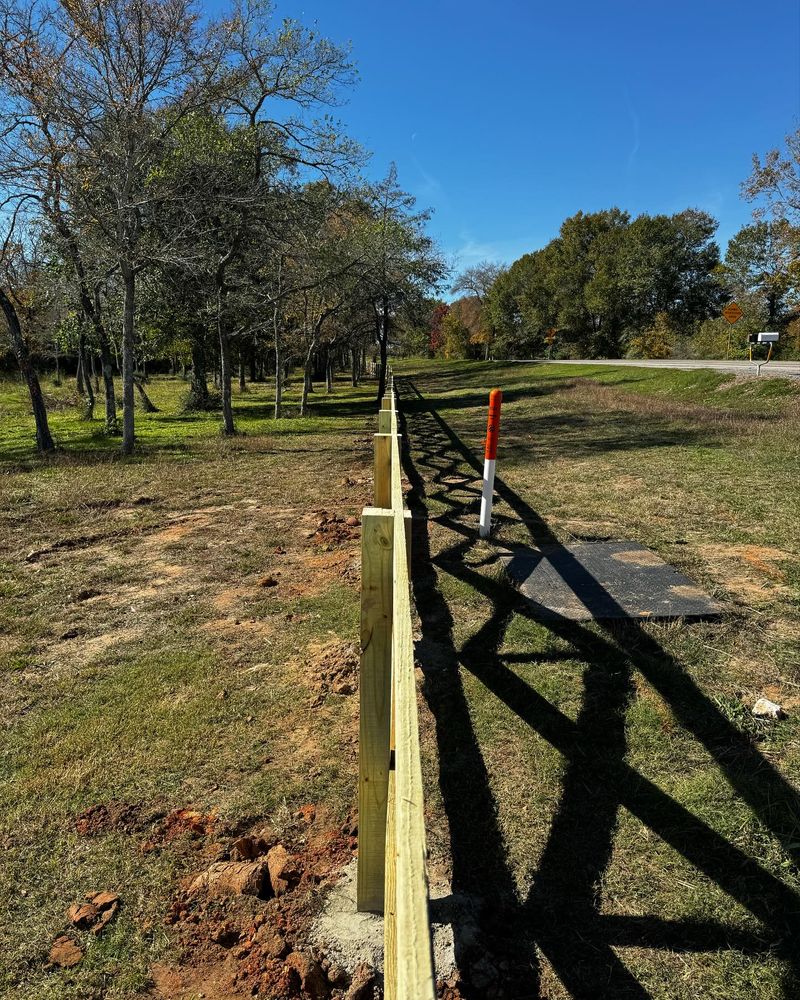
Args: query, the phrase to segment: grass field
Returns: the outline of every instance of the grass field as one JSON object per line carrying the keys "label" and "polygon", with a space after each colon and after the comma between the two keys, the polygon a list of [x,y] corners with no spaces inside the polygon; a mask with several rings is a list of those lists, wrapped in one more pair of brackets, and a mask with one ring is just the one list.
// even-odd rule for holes
{"label": "grass field", "polygon": [[[798,995],[800,707],[800,502],[800,394],[780,379],[735,384],[714,373],[407,362],[397,366],[407,437],[405,468],[415,520],[413,571],[432,877],[466,903],[454,931],[464,997],[790,998]],[[301,858],[343,862],[356,788],[358,529],[345,523],[371,501],[372,386],[315,394],[311,418],[271,421],[268,385],[236,397],[237,439],[220,438],[218,416],[180,414],[181,381],[158,377],[147,389],[161,413],[137,415],[140,450],[129,460],[79,415],[67,389],[46,388],[59,455],[43,461],[32,451],[33,427],[20,386],[6,382],[0,394],[0,545],[2,551],[0,825],[0,996],[27,1000],[232,997],[252,995],[253,980],[234,978],[249,960],[247,922],[278,901],[245,900],[219,914],[191,908],[180,923],[170,920],[187,878],[228,852],[235,837],[267,828]],[[504,388],[495,541],[531,544],[608,537],[639,540],[696,580],[726,607],[719,622],[599,624],[536,621],[499,569],[493,544],[475,540],[487,390]],[[101,936],[72,931],[64,913],[83,894],[106,889],[120,894],[120,914]],[[46,960],[54,937],[67,932],[86,950],[75,968],[57,969]],[[757,722],[748,709],[763,694],[786,706],[784,722]],[[315,869],[302,904],[313,909],[321,882]]]}
{"label": "grass field", "polygon": [[[432,862],[458,894],[484,901],[476,917],[456,938],[461,965],[489,992],[500,977],[512,997],[772,998],[797,996],[800,840],[798,710],[800,706],[800,571],[799,554],[800,392],[788,381],[733,383],[714,373],[532,366],[426,364],[403,368],[402,396],[409,442],[407,464],[416,534],[415,596],[422,623],[417,656],[423,667],[429,757]],[[723,602],[726,613],[714,623],[540,623],[497,568],[495,543],[556,544],[590,538],[629,538],[647,545]],[[475,540],[487,391],[495,384],[504,390],[493,545]],[[788,720],[757,723],[748,710],[764,693],[787,708]],[[495,958],[488,966],[483,954],[488,941]]]}
{"label": "grass field", "polygon": [[[68,1000],[138,996],[152,986],[152,964],[177,960],[182,947],[162,923],[184,875],[202,869],[239,834],[269,826],[296,842],[312,836],[293,827],[297,807],[316,804],[318,832],[338,831],[355,799],[357,698],[326,690],[325,670],[357,671],[359,530],[322,519],[358,515],[368,496],[371,443],[366,431],[374,385],[314,397],[314,416],[272,421],[268,386],[256,386],[235,401],[242,436],[227,441],[219,435],[219,416],[180,415],[181,381],[158,378],[147,388],[161,413],[137,415],[140,452],[127,462],[116,457],[117,445],[78,420],[65,386],[52,413],[54,435],[63,449],[54,459],[41,460],[32,453],[33,427],[19,386],[5,384],[2,397],[0,548],[2,552],[0,826],[0,996]],[[107,889],[121,895],[120,916],[101,937],[78,935],[86,956],[74,969],[55,970],[46,964],[50,944],[69,928],[65,909],[86,893]],[[201,987],[162,995],[214,997],[214,968]],[[96,835],[82,835],[80,818],[107,809]],[[185,809],[201,814],[199,822],[182,821]]]}

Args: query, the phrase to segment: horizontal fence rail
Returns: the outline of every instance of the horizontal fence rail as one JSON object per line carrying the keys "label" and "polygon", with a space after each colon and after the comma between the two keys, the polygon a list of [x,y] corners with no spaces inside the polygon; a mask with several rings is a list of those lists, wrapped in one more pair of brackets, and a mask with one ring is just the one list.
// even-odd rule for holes
{"label": "horizontal fence rail", "polygon": [[361,678],[360,693],[358,910],[384,913],[384,966],[385,996],[390,1000],[433,1000],[435,993],[429,916],[423,793],[413,648],[409,567],[410,561],[411,518],[403,503],[397,401],[391,372],[378,417],[378,433],[374,435],[375,506],[364,508],[362,520]]}

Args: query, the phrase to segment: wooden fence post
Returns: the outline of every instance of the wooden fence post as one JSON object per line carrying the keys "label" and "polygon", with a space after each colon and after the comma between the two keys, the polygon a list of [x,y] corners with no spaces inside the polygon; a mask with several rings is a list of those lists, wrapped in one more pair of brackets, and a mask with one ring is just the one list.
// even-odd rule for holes
{"label": "wooden fence post", "polygon": [[391,420],[392,410],[381,410],[378,415],[378,432],[382,434],[391,434]]}
{"label": "wooden fence post", "polygon": [[390,752],[393,574],[393,517],[390,509],[364,508],[362,515],[361,661],[360,674],[359,783],[359,843],[357,889],[357,911],[384,912],[387,807]]}
{"label": "wooden fence post", "polygon": [[387,821],[387,865],[385,875],[384,945],[384,1000],[399,1000],[396,989],[397,979],[396,900],[395,787],[395,773],[393,769],[389,775]]}
{"label": "wooden fence post", "polygon": [[374,507],[379,508],[391,508],[391,433],[378,433],[373,435],[374,443]]}

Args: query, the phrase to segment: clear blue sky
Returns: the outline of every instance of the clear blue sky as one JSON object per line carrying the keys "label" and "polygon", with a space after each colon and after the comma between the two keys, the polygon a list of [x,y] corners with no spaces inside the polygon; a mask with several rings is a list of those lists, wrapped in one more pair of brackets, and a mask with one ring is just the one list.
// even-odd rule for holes
{"label": "clear blue sky", "polygon": [[795,0],[547,0],[394,0],[278,0],[278,14],[317,23],[320,31],[338,42],[351,41],[361,80],[339,114],[351,133],[374,153],[368,172],[378,176],[394,159],[403,186],[436,211],[430,229],[460,267],[484,258],[508,262],[554,237],[563,218],[581,209],[589,211],[617,205],[633,214],[677,211],[689,206],[704,208],[720,220],[719,238],[723,251],[729,237],[750,218],[751,208],[740,199],[739,185],[749,172],[751,155],[780,144],[785,134],[800,123],[800,4]]}

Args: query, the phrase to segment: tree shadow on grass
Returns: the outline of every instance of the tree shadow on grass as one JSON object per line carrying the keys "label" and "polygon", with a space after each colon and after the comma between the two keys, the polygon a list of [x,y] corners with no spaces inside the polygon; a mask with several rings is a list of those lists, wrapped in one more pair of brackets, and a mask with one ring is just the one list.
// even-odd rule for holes
{"label": "tree shadow on grass", "polygon": [[[473,472],[480,472],[479,462],[434,409],[428,409],[412,382],[396,380],[403,399],[416,397],[407,417],[414,450],[405,434],[402,461],[411,486],[408,502],[415,517],[413,587],[423,635],[416,652],[424,670],[424,693],[435,720],[440,758],[440,784],[449,828],[453,866],[453,893],[477,899],[477,928],[455,925],[456,955],[467,996],[539,997],[541,985],[540,954],[546,958],[572,997],[648,998],[649,992],[616,954],[619,947],[706,952],[735,949],[749,955],[777,954],[786,960],[785,997],[797,996],[800,897],[786,884],[626,763],[626,711],[633,695],[633,671],[640,671],[665,699],[678,721],[707,749],[734,790],[797,862],[799,805],[797,793],[639,622],[597,623],[593,628],[563,619],[541,621],[541,609],[519,597],[501,577],[491,578],[464,560],[473,545],[473,534],[458,519],[475,507],[480,496]],[[489,778],[459,670],[466,669],[533,730],[559,751],[566,763],[558,807],[529,892],[520,897],[508,860]],[[597,889],[611,860],[620,806],[628,811],[753,915],[762,927],[756,934],[716,921],[601,914]],[[532,688],[510,665],[536,661],[537,655],[501,656],[506,631],[515,614],[539,621],[568,644],[585,662],[583,703],[574,722]],[[438,586],[436,566],[481,592],[492,612],[487,620],[459,650],[454,643],[452,613]],[[559,545],[544,521],[501,479],[494,486],[537,544]],[[452,546],[432,557],[428,528],[428,506],[432,501],[447,508],[436,520],[457,535]],[[576,563],[569,575],[579,585],[585,569]],[[585,582],[589,593],[600,585],[591,576]]]}

